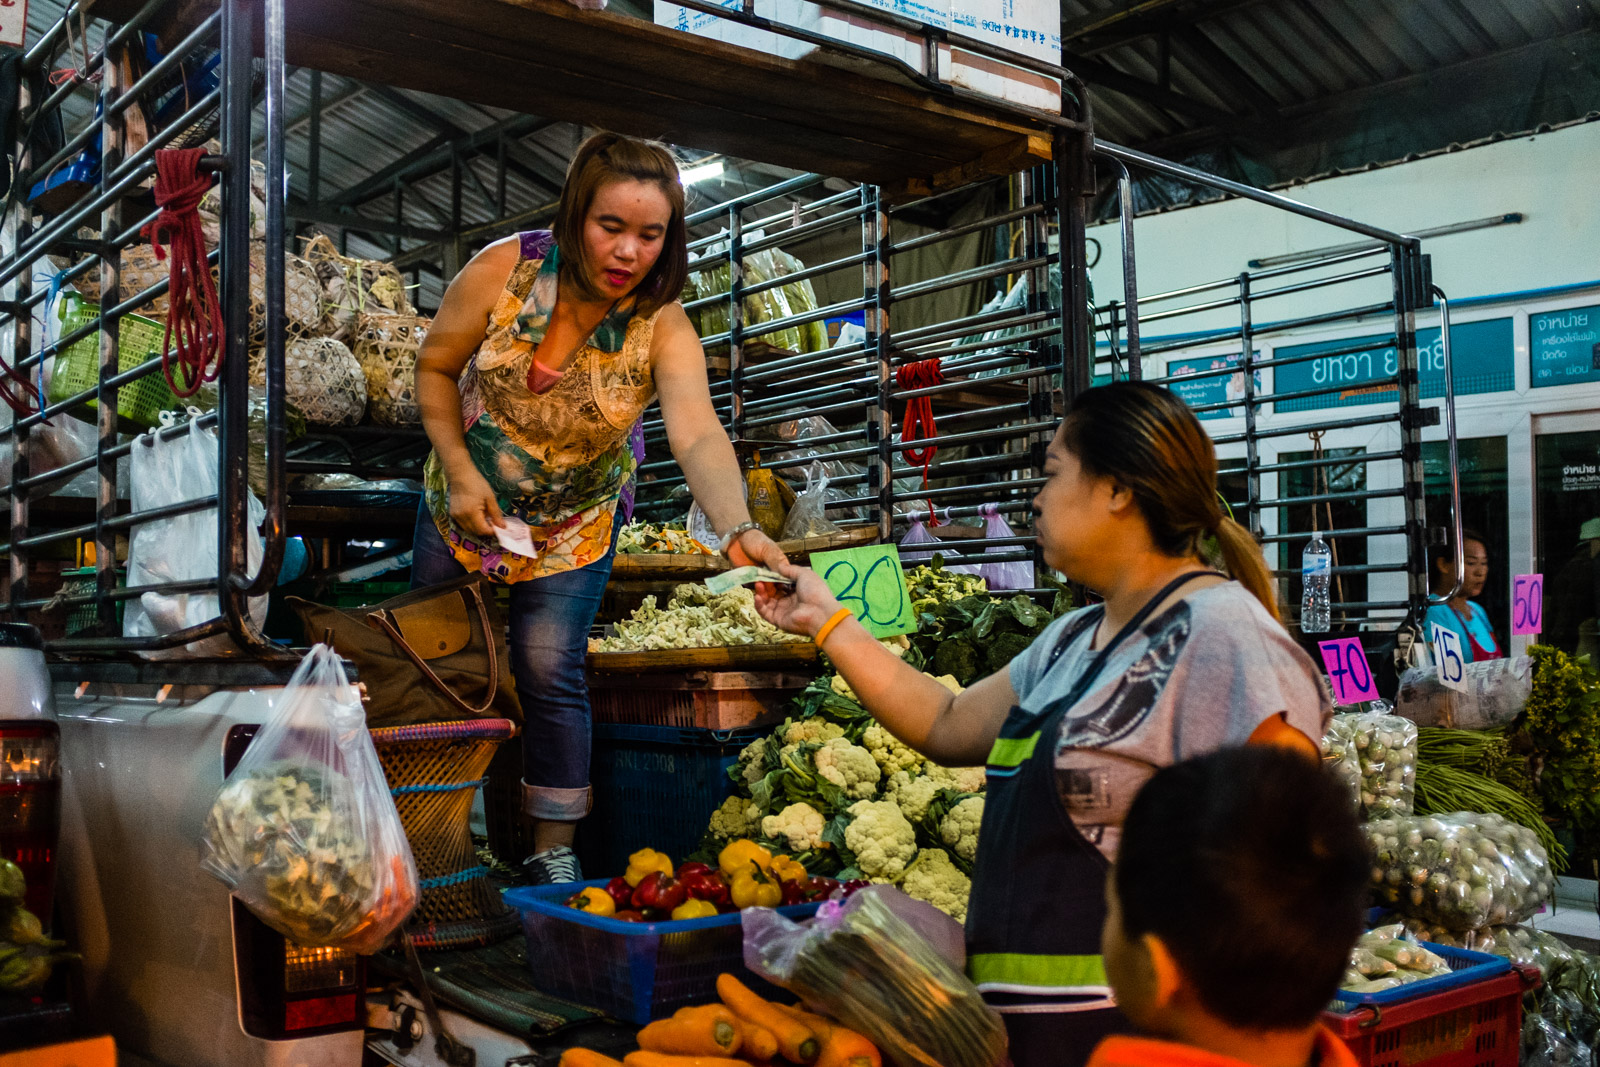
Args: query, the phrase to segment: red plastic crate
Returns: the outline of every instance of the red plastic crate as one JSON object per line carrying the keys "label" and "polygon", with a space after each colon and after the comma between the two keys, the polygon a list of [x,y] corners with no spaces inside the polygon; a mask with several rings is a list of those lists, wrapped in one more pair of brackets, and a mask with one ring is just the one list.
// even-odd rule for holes
{"label": "red plastic crate", "polygon": [[1510,973],[1432,995],[1385,1006],[1364,1006],[1350,1012],[1324,1012],[1323,1021],[1343,1039],[1362,1067],[1518,1067],[1521,1043],[1522,993],[1540,982],[1537,968],[1517,966]]}
{"label": "red plastic crate", "polygon": [[587,676],[594,723],[727,730],[769,725],[781,721],[790,703],[812,681],[812,675],[795,673],[683,670],[634,675],[591,670]]}

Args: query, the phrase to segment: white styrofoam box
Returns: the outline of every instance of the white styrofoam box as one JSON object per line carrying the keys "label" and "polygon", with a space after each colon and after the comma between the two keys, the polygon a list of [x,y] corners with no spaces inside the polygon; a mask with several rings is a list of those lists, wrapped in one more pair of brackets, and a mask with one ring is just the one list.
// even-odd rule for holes
{"label": "white styrofoam box", "polygon": [[[1044,0],[865,0],[872,6],[937,27],[950,29],[1036,58],[1060,62],[1059,8]],[[923,38],[797,0],[755,0],[755,14],[898,58],[916,71],[924,70]],[[881,76],[886,72],[882,66],[817,49],[809,43],[659,0],[654,5],[655,23],[788,59],[802,59],[815,55],[819,60]],[[1061,90],[1055,80],[941,44],[939,51],[939,77],[951,84],[1046,111],[1059,112]],[[741,0],[719,0],[721,6],[739,10]]]}
{"label": "white styrofoam box", "polygon": [[[950,31],[1057,65],[1061,58],[1060,16],[1059,0],[950,0]],[[952,84],[1041,110],[1060,113],[1060,84],[1055,79],[957,49],[949,59],[941,55],[941,76]]]}

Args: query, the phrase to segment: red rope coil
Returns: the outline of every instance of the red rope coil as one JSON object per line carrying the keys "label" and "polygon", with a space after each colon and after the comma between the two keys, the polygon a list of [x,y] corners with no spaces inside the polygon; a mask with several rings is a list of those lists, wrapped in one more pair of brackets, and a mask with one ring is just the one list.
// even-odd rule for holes
{"label": "red rope coil", "polygon": [[[930,439],[936,436],[937,432],[931,396],[908,398],[901,426],[902,456],[923,468],[922,486],[926,490],[929,479],[929,468],[938,451],[938,445],[927,444],[919,448],[904,448],[912,441]],[[896,383],[900,389],[909,391],[931,387],[945,382],[939,358],[902,365],[896,372]],[[932,504],[929,500],[930,525],[938,525]]]}
{"label": "red rope coil", "polygon": [[164,340],[163,371],[175,395],[183,399],[192,396],[206,383],[215,380],[221,368],[224,328],[216,286],[207,262],[204,235],[197,209],[213,180],[198,169],[204,148],[157,151],[156,155],[157,177],[154,194],[162,213],[141,232],[151,240],[158,259],[169,259],[162,242],[170,245],[170,304]]}

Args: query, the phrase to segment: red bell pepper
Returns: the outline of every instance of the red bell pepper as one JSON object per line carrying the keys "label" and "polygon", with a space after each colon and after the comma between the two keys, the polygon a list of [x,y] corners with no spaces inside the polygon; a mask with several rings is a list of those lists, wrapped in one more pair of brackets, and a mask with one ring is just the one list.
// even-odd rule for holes
{"label": "red bell pepper", "polygon": [[794,880],[785,880],[780,883],[782,892],[782,905],[786,906],[804,903],[809,899],[808,892],[808,885]]}
{"label": "red bell pepper", "polygon": [[864,879],[854,879],[844,882],[841,887],[847,898],[859,890],[865,888],[872,883]]}
{"label": "red bell pepper", "polygon": [[643,916],[641,912],[629,909],[630,910],[619,910],[612,918],[623,921],[630,922],[639,922],[643,921]]}
{"label": "red bell pepper", "polygon": [[818,876],[813,876],[810,881],[809,891],[807,895],[807,900],[812,901],[825,900],[841,885],[836,879]]}
{"label": "red bell pepper", "polygon": [[669,913],[686,899],[688,893],[682,883],[660,872],[652,872],[634,889],[631,901],[634,907],[641,910],[649,908]]}
{"label": "red bell pepper", "polygon": [[630,909],[634,888],[628,884],[623,876],[617,876],[609,881],[604,888],[608,895],[612,897],[618,910]]}
{"label": "red bell pepper", "polygon": [[681,881],[690,898],[704,900],[716,905],[720,908],[730,903],[730,891],[720,873],[707,869],[703,871],[691,873],[682,877]]}
{"label": "red bell pepper", "polygon": [[690,876],[698,874],[711,874],[714,869],[707,864],[696,862],[686,862],[677,869],[676,876],[680,881],[687,880]]}

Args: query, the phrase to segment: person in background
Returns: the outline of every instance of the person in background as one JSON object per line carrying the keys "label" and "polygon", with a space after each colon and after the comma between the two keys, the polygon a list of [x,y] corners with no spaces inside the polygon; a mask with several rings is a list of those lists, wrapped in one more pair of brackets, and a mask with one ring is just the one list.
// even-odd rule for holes
{"label": "person in background", "polygon": [[[570,164],[552,231],[530,231],[496,242],[477,254],[451,283],[417,359],[416,384],[424,428],[433,446],[424,471],[424,499],[415,531],[412,586],[440,583],[473,571],[511,587],[510,648],[523,715],[524,813],[534,821],[534,855],[524,861],[525,874],[535,885],[581,879],[572,846],[576,823],[589,811],[590,707],[584,672],[586,642],[611,570],[622,502],[639,465],[630,437],[646,407],[659,397],[671,452],[734,563],[782,565],[786,557],[750,519],[736,456],[711,402],[703,349],[678,299],[688,273],[683,189],[675,160],[661,144],[601,132],[584,141]],[[510,518],[525,528],[527,541],[515,552],[497,540]]]}
{"label": "person in background", "polygon": [[1336,991],[1363,922],[1369,860],[1346,789],[1327,772],[1308,770],[1303,760],[1281,750],[1254,746],[1215,753],[1169,766],[1148,780],[1126,815],[1121,846],[1108,883],[1102,947],[1106,971],[1119,1006],[1143,1036],[1111,1036],[1097,1047],[1088,1067],[1356,1067],[1355,1056],[1318,1018]]}
{"label": "person in background", "polygon": [[1430,553],[1430,591],[1437,596],[1457,590],[1448,602],[1429,606],[1426,616],[1426,640],[1435,624],[1455,632],[1460,640],[1463,660],[1468,663],[1503,658],[1505,653],[1495,634],[1486,611],[1472,599],[1482,595],[1488,575],[1488,559],[1486,543],[1480,534],[1467,529],[1463,534],[1465,568],[1461,582],[1456,584],[1454,548],[1448,544],[1437,547]]}
{"label": "person in background", "polygon": [[1587,654],[1600,659],[1600,631],[1597,627],[1597,618],[1600,614],[1600,518],[1592,518],[1581,525],[1577,549],[1555,578],[1545,585],[1548,610],[1547,623],[1541,640],[1575,656]]}
{"label": "person in background", "polygon": [[[792,595],[759,590],[756,607],[771,623],[816,640],[867,709],[901,741],[939,763],[960,766],[988,763],[988,785],[966,926],[969,974],[1006,1020],[1015,1067],[1072,1067],[1083,1063],[1099,1038],[1128,1026],[1112,1000],[1099,953],[1106,871],[1120,840],[1124,816],[1139,787],[1162,767],[1198,754],[1255,740],[1304,752],[1309,776],[1331,708],[1320,673],[1279,622],[1269,572],[1251,534],[1223,514],[1216,489],[1215,447],[1188,406],[1164,388],[1124,381],[1079,394],[1046,453],[1045,482],[1034,499],[1034,531],[1046,564],[1104,596],[1104,602],[1059,618],[1008,667],[955,695],[884,648],[839,602],[815,572],[786,564],[779,571],[796,582]],[[1234,580],[1207,567],[1200,554],[1216,544]]]}

